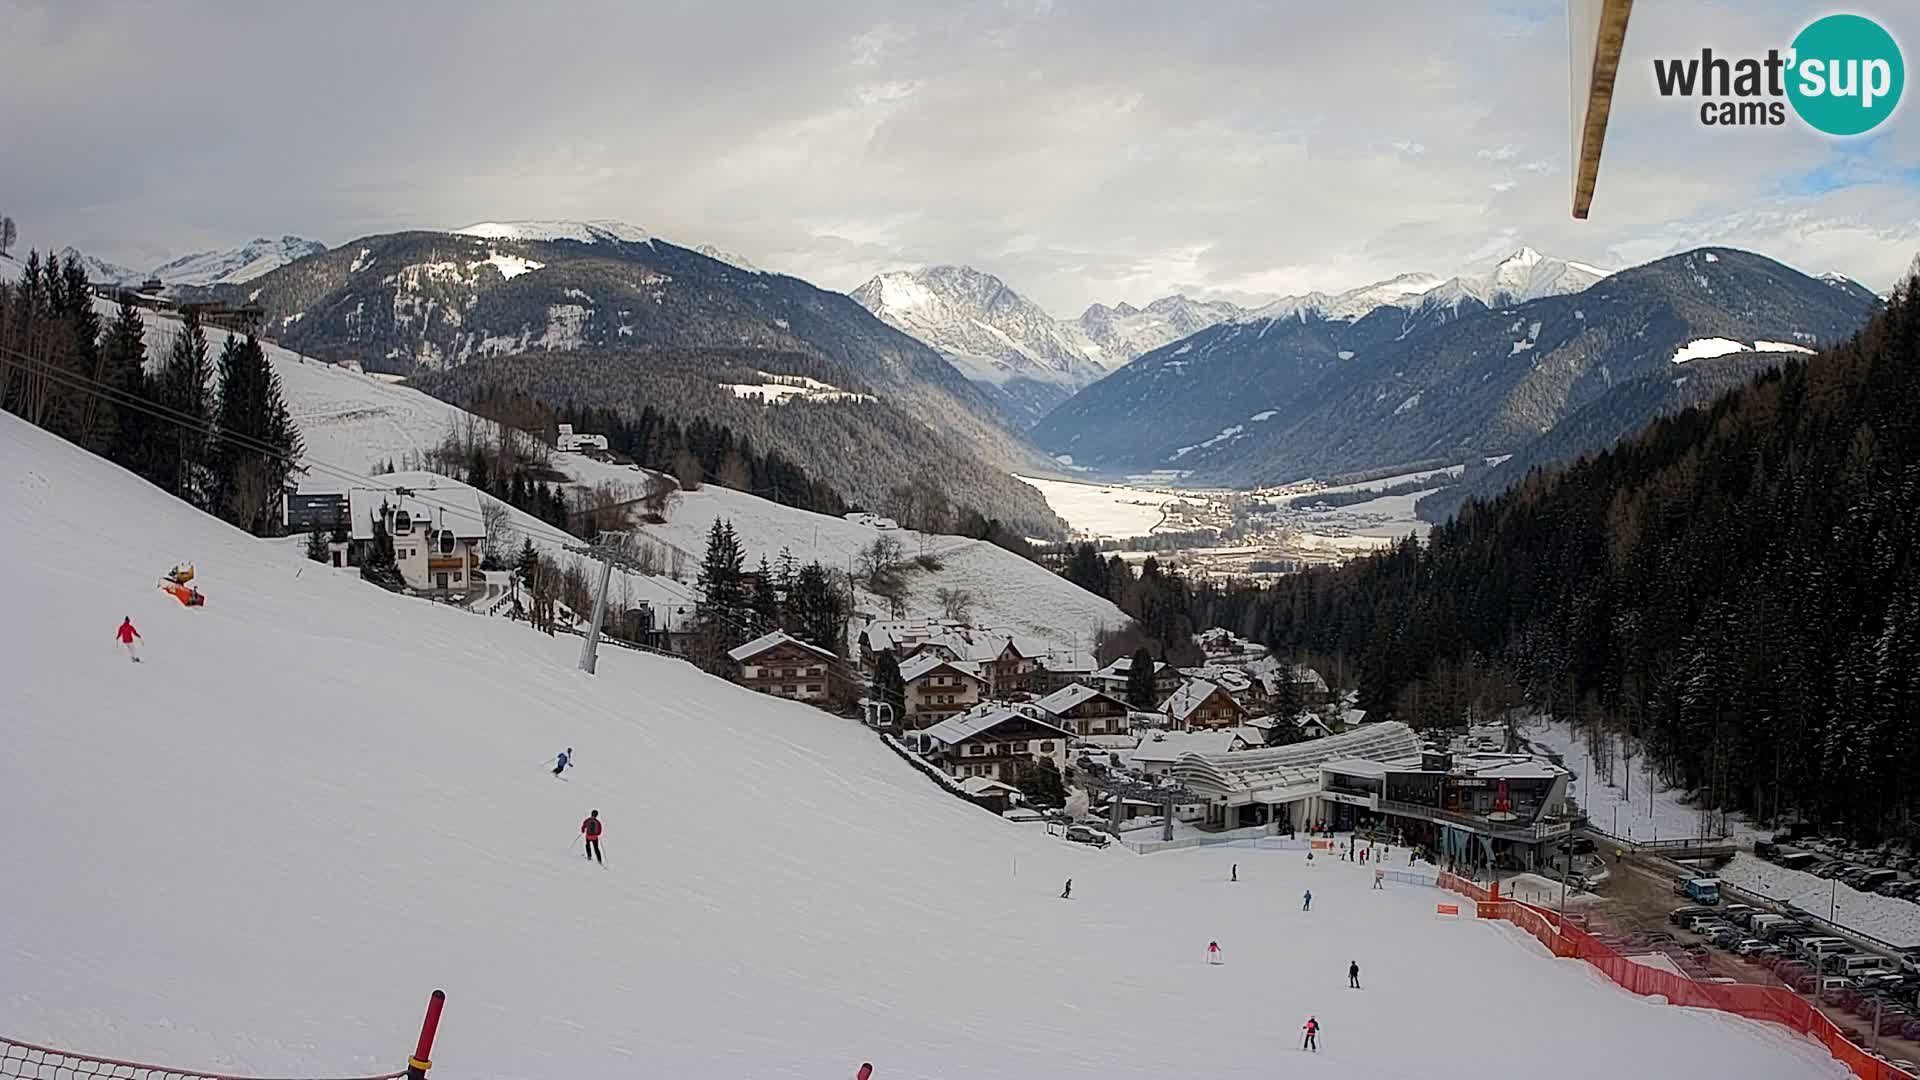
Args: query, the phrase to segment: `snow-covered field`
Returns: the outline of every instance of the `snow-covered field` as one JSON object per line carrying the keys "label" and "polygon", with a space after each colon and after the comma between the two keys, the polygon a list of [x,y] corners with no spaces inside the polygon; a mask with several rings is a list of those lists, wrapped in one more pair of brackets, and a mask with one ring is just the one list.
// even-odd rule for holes
{"label": "snow-covered field", "polygon": [[1050,506],[1077,534],[1099,539],[1123,539],[1148,535],[1163,519],[1162,507],[1180,498],[1173,492],[1123,486],[1081,483],[1020,476],[1021,480],[1041,491]]}
{"label": "snow-covered field", "polygon": [[[406,1055],[428,989],[450,995],[434,1059],[444,1076],[837,1077],[870,1060],[882,1080],[942,1077],[1241,1078],[1299,1071],[1345,1078],[1480,1077],[1489,1061],[1552,1062],[1558,1080],[1645,1076],[1844,1077],[1821,1049],[1775,1028],[1635,998],[1502,924],[1434,920],[1435,891],[1406,885],[1374,892],[1362,866],[1308,869],[1295,853],[1204,849],[1145,857],[1084,849],[996,819],[943,793],[853,723],[733,687],[674,660],[609,651],[595,677],[575,671],[573,642],[389,594],[301,560],[296,545],[250,539],[10,416],[0,416],[8,496],[0,501],[0,556],[11,569],[0,837],[10,870],[0,937],[0,1017],[12,1037],[105,1055],[235,1072],[332,1075],[393,1069]],[[193,558],[209,604],[189,611],[153,587],[153,567]],[[587,809],[606,820],[607,868],[586,863],[569,843]],[[128,664],[109,636],[123,613],[144,633],[144,663]],[[570,744],[580,764],[563,783],[544,773],[551,754]],[[1309,1013],[1325,1026],[1318,1057],[1294,1049]],[[1347,962],[1360,963],[1365,991],[1344,988]],[[1224,965],[1203,962],[1209,939],[1222,945]],[[1565,1054],[1600,1039],[1605,1054]],[[120,527],[97,528],[105,504]]]}
{"label": "snow-covered field", "polygon": [[[908,617],[916,618],[942,615],[937,589],[961,590],[971,594],[974,625],[1015,631],[1041,638],[1063,648],[1092,651],[1094,633],[1102,627],[1119,628],[1128,620],[1120,608],[1035,564],[985,542],[902,529],[884,529],[796,509],[709,483],[696,491],[683,492],[666,525],[644,525],[640,531],[689,552],[695,561],[705,548],[707,532],[717,517],[733,522],[751,566],[764,556],[772,563],[786,547],[802,564],[818,560],[826,567],[844,570],[857,566],[859,552],[884,535],[898,540],[909,560],[924,553],[938,558],[939,571],[909,571]],[[863,595],[861,606],[868,609],[881,602]]]}
{"label": "snow-covered field", "polygon": [[[1521,736],[1539,749],[1559,754],[1565,765],[1577,775],[1569,790],[1596,828],[1632,840],[1646,841],[1722,835],[1723,815],[1717,811],[1709,814],[1680,801],[1684,792],[1669,788],[1654,777],[1651,799],[1648,790],[1648,774],[1643,757],[1634,758],[1630,798],[1626,764],[1616,758],[1613,786],[1609,786],[1593,763],[1584,739],[1577,738],[1568,725],[1540,719],[1528,723]],[[1750,844],[1755,832],[1754,826],[1738,815],[1724,815],[1725,834]]]}
{"label": "snow-covered field", "polygon": [[1804,872],[1780,867],[1742,851],[1718,875],[1727,882],[1796,905],[1817,916],[1828,918],[1831,903],[1831,921],[1899,946],[1920,945],[1920,906],[1906,901],[1857,891],[1847,886]]}

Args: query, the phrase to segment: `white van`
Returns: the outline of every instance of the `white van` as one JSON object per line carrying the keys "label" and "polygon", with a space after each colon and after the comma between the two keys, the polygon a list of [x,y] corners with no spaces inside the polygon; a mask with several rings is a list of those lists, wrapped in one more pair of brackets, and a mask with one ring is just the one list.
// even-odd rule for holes
{"label": "white van", "polygon": [[1840,974],[1851,977],[1880,972],[1889,972],[1893,969],[1885,957],[1874,955],[1850,955],[1840,961]]}
{"label": "white van", "polygon": [[1809,939],[1802,943],[1803,954],[1818,966],[1823,965],[1827,957],[1837,954],[1858,952],[1852,944],[1840,938],[1830,937]]}

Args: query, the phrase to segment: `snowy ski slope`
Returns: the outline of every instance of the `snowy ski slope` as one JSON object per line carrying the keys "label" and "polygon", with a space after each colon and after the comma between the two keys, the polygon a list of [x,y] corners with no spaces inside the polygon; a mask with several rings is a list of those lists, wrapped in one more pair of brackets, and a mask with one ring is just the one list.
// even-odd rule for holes
{"label": "snowy ski slope", "polygon": [[[1426,1078],[1475,1080],[1508,1064],[1568,1080],[1645,1076],[1842,1077],[1823,1051],[1773,1028],[1635,998],[1501,925],[1433,920],[1434,891],[1405,885],[1374,893],[1361,867],[1305,867],[1294,852],[1198,850],[1143,857],[1071,846],[952,800],[851,722],[740,690],[673,661],[610,649],[593,678],[573,670],[576,642],[396,596],[300,559],[298,545],[250,539],[11,416],[0,416],[0,555],[12,574],[0,643],[8,672],[0,705],[0,847],[7,859],[0,927],[0,1031],[36,1043],[225,1071],[337,1075],[399,1066],[429,988],[448,990],[435,1073],[449,1077],[835,1078],[870,1059],[879,1078]],[[209,604],[189,611],[155,589],[155,574],[180,558],[195,561]],[[586,864],[568,844],[587,809],[607,820],[607,869]],[[110,637],[123,614],[145,633],[145,662],[129,665]],[[565,783],[546,776],[543,762],[570,744],[581,762]],[[1325,1025],[1318,1057],[1294,1049],[1309,1012]],[[1365,991],[1344,989],[1348,961],[1361,963]],[[1206,941],[1219,940],[1227,963],[1204,964]]]}

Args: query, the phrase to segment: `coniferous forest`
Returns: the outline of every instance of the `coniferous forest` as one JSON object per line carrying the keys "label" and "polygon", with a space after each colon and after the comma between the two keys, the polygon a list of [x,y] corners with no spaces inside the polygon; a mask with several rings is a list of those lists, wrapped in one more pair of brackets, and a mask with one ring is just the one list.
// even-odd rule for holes
{"label": "coniferous forest", "polygon": [[1920,801],[1920,355],[1920,288],[1910,279],[1853,339],[1818,356],[1796,360],[1715,401],[1662,419],[1632,439],[1559,472],[1536,470],[1503,496],[1470,502],[1427,538],[1339,567],[1292,575],[1264,587],[1193,584],[1182,589],[1194,625],[1222,625],[1291,654],[1341,657],[1356,675],[1362,708],[1424,726],[1450,726],[1520,705],[1632,736],[1667,781],[1701,790],[1710,804],[1770,819],[1793,812],[1866,835],[1914,832]]}

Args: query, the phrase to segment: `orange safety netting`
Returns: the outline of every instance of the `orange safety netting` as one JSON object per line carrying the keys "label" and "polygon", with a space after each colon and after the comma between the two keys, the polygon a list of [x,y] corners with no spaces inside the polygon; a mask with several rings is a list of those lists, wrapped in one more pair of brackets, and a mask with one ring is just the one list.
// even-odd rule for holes
{"label": "orange safety netting", "polygon": [[1784,987],[1703,982],[1633,962],[1580,928],[1563,922],[1557,916],[1517,901],[1495,898],[1486,888],[1448,873],[1441,873],[1437,885],[1477,900],[1478,918],[1506,920],[1531,934],[1557,956],[1584,960],[1624,988],[1638,995],[1661,995],[1674,1005],[1716,1009],[1752,1019],[1783,1025],[1826,1046],[1830,1053],[1863,1080],[1914,1080],[1913,1075],[1896,1068],[1851,1041],[1843,1031],[1802,996]]}

